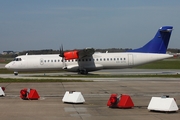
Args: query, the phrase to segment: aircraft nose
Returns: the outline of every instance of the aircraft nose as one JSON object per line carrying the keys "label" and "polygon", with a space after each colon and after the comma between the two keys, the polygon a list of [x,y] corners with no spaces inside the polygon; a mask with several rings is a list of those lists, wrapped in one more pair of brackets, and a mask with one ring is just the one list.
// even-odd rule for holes
{"label": "aircraft nose", "polygon": [[6,63],[5,68],[7,68],[8,70],[9,65],[7,64]]}
{"label": "aircraft nose", "polygon": [[10,67],[9,63],[8,65],[7,63],[5,66],[6,69],[9,69]]}

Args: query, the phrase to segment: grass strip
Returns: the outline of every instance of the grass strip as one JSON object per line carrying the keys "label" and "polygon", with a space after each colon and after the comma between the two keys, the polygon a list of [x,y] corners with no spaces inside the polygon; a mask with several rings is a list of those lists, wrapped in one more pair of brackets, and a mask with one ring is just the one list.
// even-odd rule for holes
{"label": "grass strip", "polygon": [[94,74],[92,75],[69,75],[63,76],[65,75],[60,76],[62,75],[56,76],[50,76],[52,75],[48,76],[50,75],[42,76],[44,75],[40,76],[39,75],[37,76],[30,76],[33,77],[38,77],[36,78],[41,77],[45,77],[49,78],[47,77],[62,78],[72,78],[70,77],[75,78],[138,78],[153,77],[157,77],[172,78],[180,78],[180,74],[151,74],[147,75],[149,74],[141,75],[100,75]]}
{"label": "grass strip", "polygon": [[43,82],[92,82],[92,81],[78,80],[63,79],[37,79],[39,78],[35,79],[28,79],[14,78],[16,79],[10,78],[0,78],[0,83],[16,83],[29,82],[27,83],[36,82],[40,83]]}
{"label": "grass strip", "polygon": [[145,69],[180,69],[180,60],[178,59],[179,60],[173,59],[170,60],[166,59],[168,60],[163,60],[150,63],[146,64],[136,67],[134,68]]}

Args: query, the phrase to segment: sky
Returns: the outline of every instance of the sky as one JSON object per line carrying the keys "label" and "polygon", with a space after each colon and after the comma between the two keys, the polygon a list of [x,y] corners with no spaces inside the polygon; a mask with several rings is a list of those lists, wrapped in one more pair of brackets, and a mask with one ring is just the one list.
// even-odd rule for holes
{"label": "sky", "polygon": [[158,29],[162,26],[173,26],[174,28],[168,48],[176,48],[180,49],[180,41],[179,37],[180,29],[180,0],[110,0],[28,0],[0,0],[0,53],[8,50],[17,51],[36,50],[49,49],[58,50],[62,43],[65,50],[70,49],[82,49],[87,47],[91,47],[96,49],[101,48],[137,48],[142,46],[153,38]]}

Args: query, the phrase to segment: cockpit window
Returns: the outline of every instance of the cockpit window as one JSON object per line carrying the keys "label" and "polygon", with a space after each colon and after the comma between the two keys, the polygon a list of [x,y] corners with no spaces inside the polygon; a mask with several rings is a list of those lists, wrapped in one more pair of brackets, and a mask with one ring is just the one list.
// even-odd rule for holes
{"label": "cockpit window", "polygon": [[15,58],[14,61],[21,61],[23,59],[19,58]]}

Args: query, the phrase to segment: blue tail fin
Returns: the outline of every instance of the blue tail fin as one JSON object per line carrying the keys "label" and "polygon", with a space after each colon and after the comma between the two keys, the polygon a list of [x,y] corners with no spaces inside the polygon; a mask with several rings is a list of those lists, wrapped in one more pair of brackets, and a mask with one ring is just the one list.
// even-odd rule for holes
{"label": "blue tail fin", "polygon": [[127,51],[129,52],[134,52],[149,53],[164,53],[165,55],[168,46],[171,34],[173,27],[171,26],[164,26],[160,28],[157,32],[154,38],[146,44],[143,47],[132,50]]}

